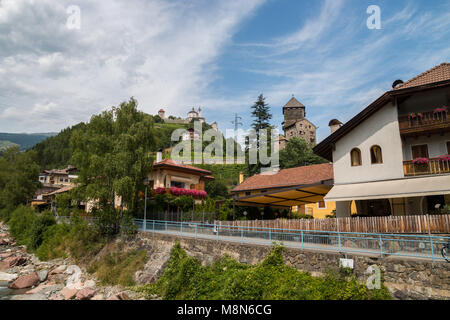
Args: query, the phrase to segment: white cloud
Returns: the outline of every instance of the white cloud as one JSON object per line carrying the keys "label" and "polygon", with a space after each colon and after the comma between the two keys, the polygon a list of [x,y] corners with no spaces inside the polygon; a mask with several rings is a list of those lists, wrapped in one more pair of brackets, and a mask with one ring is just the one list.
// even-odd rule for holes
{"label": "white cloud", "polygon": [[92,114],[134,96],[139,100],[140,109],[153,114],[162,106],[170,106],[170,113],[183,116],[187,104],[200,102],[199,96],[213,78],[214,63],[243,19],[253,12],[264,0],[255,0],[241,2],[224,0],[212,3],[206,0],[171,2],[159,0],[147,1],[97,1],[81,0],[76,3],[81,8],[81,30],[71,30],[66,27],[66,8],[74,3],[67,0],[1,0],[0,5],[0,75],[7,75],[8,81],[0,83],[0,130],[13,132],[58,130],[81,121],[87,121]]}

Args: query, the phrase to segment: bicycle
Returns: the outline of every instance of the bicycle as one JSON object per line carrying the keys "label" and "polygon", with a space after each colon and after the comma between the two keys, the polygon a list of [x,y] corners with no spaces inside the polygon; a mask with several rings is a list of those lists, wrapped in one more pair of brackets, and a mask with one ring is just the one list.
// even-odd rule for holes
{"label": "bicycle", "polygon": [[441,252],[442,255],[445,260],[449,263],[450,263],[450,241],[442,247]]}

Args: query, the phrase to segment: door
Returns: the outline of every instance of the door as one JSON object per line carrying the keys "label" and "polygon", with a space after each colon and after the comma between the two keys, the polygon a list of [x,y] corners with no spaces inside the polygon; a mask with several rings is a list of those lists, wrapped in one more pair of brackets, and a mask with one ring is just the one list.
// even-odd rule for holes
{"label": "door", "polygon": [[428,146],[426,144],[424,145],[416,145],[411,147],[412,151],[412,158],[413,160],[419,158],[429,158],[428,150]]}

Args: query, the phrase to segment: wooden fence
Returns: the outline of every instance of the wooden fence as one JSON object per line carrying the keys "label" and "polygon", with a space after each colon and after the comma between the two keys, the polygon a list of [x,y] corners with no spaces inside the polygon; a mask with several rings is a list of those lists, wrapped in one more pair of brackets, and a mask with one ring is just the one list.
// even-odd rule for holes
{"label": "wooden fence", "polygon": [[424,215],[402,216],[372,217],[355,217],[319,219],[288,219],[266,220],[232,221],[215,221],[216,224],[225,226],[229,225],[256,228],[271,228],[301,230],[332,231],[349,232],[372,233],[394,233],[417,234],[440,233],[450,233],[450,214],[443,214],[439,215]]}

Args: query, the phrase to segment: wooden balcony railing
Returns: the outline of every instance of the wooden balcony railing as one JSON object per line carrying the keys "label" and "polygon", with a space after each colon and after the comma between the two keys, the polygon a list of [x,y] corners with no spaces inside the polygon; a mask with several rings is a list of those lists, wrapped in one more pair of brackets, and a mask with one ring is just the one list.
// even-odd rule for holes
{"label": "wooden balcony railing", "polygon": [[415,117],[407,116],[400,116],[399,121],[400,133],[405,135],[406,134],[419,133],[424,132],[437,131],[442,132],[442,130],[450,130],[450,115],[446,112],[435,112],[432,111],[428,112],[422,112],[420,116],[416,114]]}
{"label": "wooden balcony railing", "polygon": [[411,161],[404,161],[403,168],[404,166],[404,175],[407,176],[428,175],[441,174],[450,173],[450,161],[447,160],[443,161],[437,158],[429,159],[429,164],[415,164]]}

